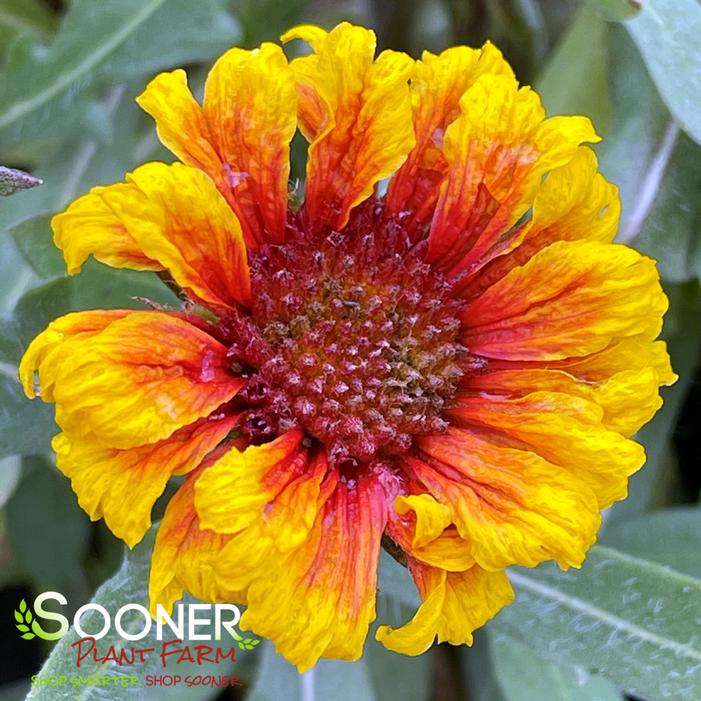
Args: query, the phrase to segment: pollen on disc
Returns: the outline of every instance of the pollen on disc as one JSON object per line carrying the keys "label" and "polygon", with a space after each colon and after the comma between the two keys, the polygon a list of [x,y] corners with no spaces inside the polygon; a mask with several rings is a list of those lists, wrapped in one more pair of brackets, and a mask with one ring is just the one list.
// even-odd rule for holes
{"label": "pollen on disc", "polygon": [[459,343],[458,303],[450,297],[450,287],[444,278],[422,262],[422,248],[413,245],[397,220],[385,218],[380,205],[374,200],[359,208],[345,229],[314,241],[301,229],[283,246],[268,246],[252,258],[253,323],[237,342],[244,362],[253,362],[258,369],[241,396],[253,407],[243,426],[254,439],[259,432],[273,434],[286,427],[299,426],[327,445],[332,460],[368,460],[380,451],[395,453],[409,449],[414,435],[441,433],[447,426],[440,413],[454,395],[465,368],[466,349]]}

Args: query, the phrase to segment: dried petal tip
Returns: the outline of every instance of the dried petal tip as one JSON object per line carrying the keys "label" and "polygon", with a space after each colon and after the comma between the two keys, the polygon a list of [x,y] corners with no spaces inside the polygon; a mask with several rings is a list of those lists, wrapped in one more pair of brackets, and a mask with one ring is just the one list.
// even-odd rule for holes
{"label": "dried petal tip", "polygon": [[608,20],[615,21],[621,21],[632,17],[639,13],[642,9],[643,4],[642,0],[599,0],[599,9]]}
{"label": "dried petal tip", "polygon": [[41,185],[43,181],[23,171],[10,168],[4,166],[0,166],[0,195],[7,196],[11,195],[20,190],[29,189]]}

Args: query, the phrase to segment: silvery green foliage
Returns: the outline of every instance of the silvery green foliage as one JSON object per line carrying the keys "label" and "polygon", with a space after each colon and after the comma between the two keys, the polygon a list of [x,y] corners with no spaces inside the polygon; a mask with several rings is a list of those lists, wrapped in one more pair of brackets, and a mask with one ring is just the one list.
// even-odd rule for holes
{"label": "silvery green foliage", "polygon": [[554,662],[571,667],[583,666],[588,670],[603,674],[623,689],[642,697],[658,701],[701,698],[701,628],[699,619],[701,596],[701,581],[658,564],[600,546],[594,546],[582,569],[563,572],[553,565],[545,565],[533,570],[515,569],[510,576],[517,593],[517,601],[502,611],[490,628],[496,635],[503,634],[526,643],[532,651]]}

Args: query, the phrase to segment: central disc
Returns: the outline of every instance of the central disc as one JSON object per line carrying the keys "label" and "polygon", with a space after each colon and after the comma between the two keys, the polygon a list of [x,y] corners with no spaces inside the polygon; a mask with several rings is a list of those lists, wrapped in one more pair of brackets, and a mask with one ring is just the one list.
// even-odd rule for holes
{"label": "central disc", "polygon": [[278,415],[286,416],[290,425],[298,425],[328,446],[330,459],[367,461],[381,451],[391,454],[409,449],[413,435],[439,433],[447,427],[440,415],[446,401],[452,398],[462,374],[461,361],[466,351],[458,342],[457,303],[449,297],[450,287],[421,260],[420,252],[410,247],[404,234],[395,224],[371,233],[356,230],[352,223],[341,233],[312,244],[304,236],[283,246],[271,246],[251,262],[254,301],[253,318],[268,352],[252,383],[276,403]]}

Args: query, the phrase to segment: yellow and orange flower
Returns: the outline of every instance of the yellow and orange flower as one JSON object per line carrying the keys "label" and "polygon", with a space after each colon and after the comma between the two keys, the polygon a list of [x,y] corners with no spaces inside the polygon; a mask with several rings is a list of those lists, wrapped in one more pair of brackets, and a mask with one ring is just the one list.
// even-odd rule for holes
{"label": "yellow and orange flower", "polygon": [[[374,32],[344,23],[329,31],[302,25],[281,38],[306,40],[313,52],[288,62],[280,46],[268,42],[253,52],[234,48],[218,59],[208,77],[202,106],[191,96],[183,70],[158,75],[138,99],[180,164],[147,163],[115,185],[95,188],[53,219],[55,238],[73,275],[90,255],[109,266],[167,272],[186,298],[182,309],[85,311],[58,318],[32,342],[19,369],[26,393],[56,404],[58,468],[69,477],[82,507],[132,547],[149,529],[153,504],[174,476],[187,476],[168,505],[156,539],[150,579],[150,601],[170,606],[186,591],[206,600],[244,602],[243,626],[275,641],[278,651],[304,671],[322,657],[359,658],[375,610],[378,558],[382,542],[406,564],[423,601],[413,619],[402,628],[379,627],[376,637],[392,650],[418,655],[436,640],[470,644],[473,631],[514,598],[504,568],[556,560],[562,567],[579,566],[596,537],[601,511],[626,495],[628,477],[644,463],[644,449],[630,438],[660,408],[659,386],[675,381],[663,341],[656,341],[667,305],[653,261],[613,241],[619,214],[617,190],[600,175],[590,143],[599,140],[588,119],[579,116],[546,118],[537,94],[519,83],[495,46],[454,48],[416,60],[389,50],[376,57]],[[291,207],[288,190],[290,142],[298,127],[310,145],[302,207]]]}

